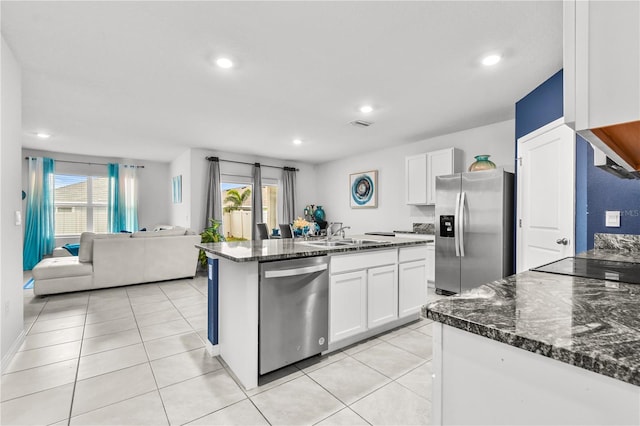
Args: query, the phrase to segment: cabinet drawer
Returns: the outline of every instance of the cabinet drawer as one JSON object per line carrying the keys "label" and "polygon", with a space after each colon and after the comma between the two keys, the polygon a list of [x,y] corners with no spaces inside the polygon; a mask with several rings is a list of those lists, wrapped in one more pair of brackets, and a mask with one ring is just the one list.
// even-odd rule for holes
{"label": "cabinet drawer", "polygon": [[391,249],[364,253],[339,255],[331,256],[331,274],[364,269],[380,266],[395,264],[398,258],[397,249]]}
{"label": "cabinet drawer", "polygon": [[427,256],[427,245],[421,245],[419,246],[401,247],[399,250],[399,261],[400,263],[412,261],[425,260]]}

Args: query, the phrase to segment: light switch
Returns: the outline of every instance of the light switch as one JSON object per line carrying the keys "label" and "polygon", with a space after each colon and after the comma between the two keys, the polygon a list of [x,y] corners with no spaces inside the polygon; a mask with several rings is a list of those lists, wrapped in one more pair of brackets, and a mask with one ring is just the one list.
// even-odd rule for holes
{"label": "light switch", "polygon": [[21,211],[15,211],[15,224],[16,226],[20,226],[22,224],[21,215]]}
{"label": "light switch", "polygon": [[620,227],[620,211],[606,211],[605,218],[605,226],[608,227]]}

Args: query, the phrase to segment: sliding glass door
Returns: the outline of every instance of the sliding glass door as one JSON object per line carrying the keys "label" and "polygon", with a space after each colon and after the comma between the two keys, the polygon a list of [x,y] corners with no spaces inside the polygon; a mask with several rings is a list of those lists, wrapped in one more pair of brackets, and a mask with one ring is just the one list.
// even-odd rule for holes
{"label": "sliding glass door", "polygon": [[[228,241],[234,241],[251,240],[254,230],[252,224],[252,215],[254,211],[251,194],[253,189],[250,177],[221,175],[221,196],[223,208],[223,232]],[[269,229],[278,228],[278,180],[263,179],[262,194],[262,205],[260,210],[261,218],[260,222],[266,223]]]}

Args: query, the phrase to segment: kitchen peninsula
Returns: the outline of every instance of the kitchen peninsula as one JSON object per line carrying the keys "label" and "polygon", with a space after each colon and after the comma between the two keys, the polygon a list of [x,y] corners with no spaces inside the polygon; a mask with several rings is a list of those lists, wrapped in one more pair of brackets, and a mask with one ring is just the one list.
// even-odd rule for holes
{"label": "kitchen peninsula", "polygon": [[[458,296],[436,301],[427,306],[427,316],[434,320],[434,352],[433,365],[434,380],[433,421],[438,424],[640,424],[640,287],[636,284],[531,271],[527,271],[504,279],[492,282]],[[621,236],[621,245],[596,233],[596,248],[575,257],[611,261],[638,262],[640,250],[638,236]]]}
{"label": "kitchen peninsula", "polygon": [[[318,339],[324,346],[323,355],[419,318],[422,305],[426,304],[427,268],[427,241],[419,239],[388,237],[376,237],[367,235],[338,240],[275,239],[271,240],[198,244],[197,247],[205,251],[209,259],[208,320],[209,353],[220,355],[246,390],[258,386],[258,380],[264,366],[260,364],[260,332],[264,330],[266,324],[260,325],[260,319],[266,309],[261,306],[261,292],[269,275],[264,271],[276,263],[289,262],[304,274],[324,274],[325,285],[324,296],[315,291],[305,299],[298,299],[290,304],[302,305],[305,317],[317,309],[310,304],[323,296],[328,301],[324,316],[325,328],[329,331]],[[288,273],[274,270],[269,277],[292,277]],[[299,266],[306,259],[316,263],[312,266]],[[285,325],[297,320],[283,320]]]}

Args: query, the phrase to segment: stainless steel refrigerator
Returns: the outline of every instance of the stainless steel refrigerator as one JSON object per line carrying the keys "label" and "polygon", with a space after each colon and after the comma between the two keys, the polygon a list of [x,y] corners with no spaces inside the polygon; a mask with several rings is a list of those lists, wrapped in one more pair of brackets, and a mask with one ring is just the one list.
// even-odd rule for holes
{"label": "stainless steel refrigerator", "polygon": [[449,294],[458,293],[513,274],[514,268],[513,250],[514,242],[514,214],[513,207],[514,175],[499,169],[479,171],[436,177],[436,198],[435,215],[436,239],[435,286],[438,294]]}

